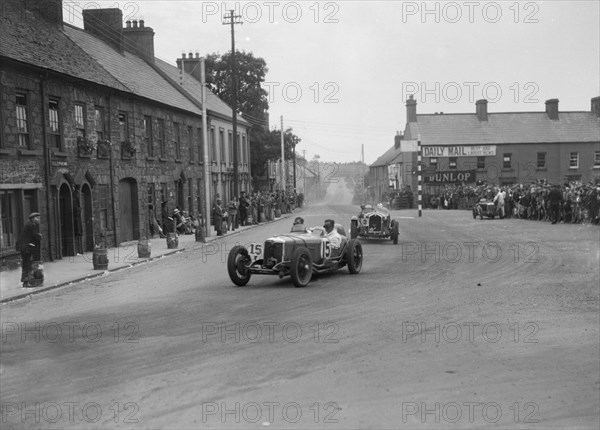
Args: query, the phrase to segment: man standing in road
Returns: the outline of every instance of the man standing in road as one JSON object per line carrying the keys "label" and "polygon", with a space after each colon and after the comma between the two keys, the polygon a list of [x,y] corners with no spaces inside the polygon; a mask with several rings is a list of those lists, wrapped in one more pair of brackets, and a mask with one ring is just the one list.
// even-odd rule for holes
{"label": "man standing in road", "polygon": [[554,184],[548,196],[549,201],[550,205],[550,217],[552,220],[552,224],[556,224],[560,217],[560,208],[563,198],[562,194],[557,184]]}
{"label": "man standing in road", "polygon": [[501,220],[505,217],[505,195],[499,187],[497,193],[492,201],[495,203],[497,202],[498,212]]}
{"label": "man standing in road", "polygon": [[41,235],[39,231],[40,217],[40,213],[34,212],[29,215],[29,219],[25,224],[22,232],[22,236],[18,243],[22,259],[22,273],[21,280],[24,288],[31,287],[30,282],[32,263],[32,261],[39,261],[41,258]]}

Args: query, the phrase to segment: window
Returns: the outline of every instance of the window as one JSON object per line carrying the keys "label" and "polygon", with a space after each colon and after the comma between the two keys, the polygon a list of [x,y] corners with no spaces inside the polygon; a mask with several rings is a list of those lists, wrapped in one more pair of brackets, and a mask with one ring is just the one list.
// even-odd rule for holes
{"label": "window", "polygon": [[215,128],[211,127],[210,133],[211,159],[210,161],[216,163],[217,161],[216,138],[215,140]]}
{"label": "window", "polygon": [[449,168],[452,169],[457,169],[457,157],[449,157]]}
{"label": "window", "polygon": [[111,230],[110,226],[109,207],[109,198],[108,185],[104,184],[97,184],[98,196],[98,209],[100,225],[100,231],[104,232]]}
{"label": "window", "polygon": [[483,156],[478,156],[477,159],[477,169],[484,169],[485,167],[485,157]]}
{"label": "window", "polygon": [[128,140],[128,122],[127,113],[125,112],[119,112],[118,117],[118,126],[119,142],[122,143]]}
{"label": "window", "polygon": [[16,110],[17,122],[18,142],[19,146],[30,150],[30,141],[28,119],[28,98],[26,93],[20,92],[16,92]]}
{"label": "window", "polygon": [[512,154],[510,153],[506,153],[504,154],[503,155],[503,168],[506,169],[510,169],[511,167],[511,162]]}
{"label": "window", "polygon": [[225,163],[226,162],[225,151],[224,129],[220,127],[219,132],[219,139],[220,157],[221,163]]}
{"label": "window", "polygon": [[542,169],[546,168],[546,153],[544,152],[538,152],[537,155],[537,167],[538,169]]}
{"label": "window", "polygon": [[166,158],[166,150],[165,133],[165,129],[164,120],[162,119],[158,119],[157,122],[157,138],[159,149],[159,156],[165,158]]}
{"label": "window", "polygon": [[593,168],[596,169],[600,169],[600,151],[595,151],[594,156],[594,163]]}
{"label": "window", "polygon": [[189,161],[192,162],[194,161],[194,150],[193,127],[189,126],[187,128],[188,145],[189,155]]}
{"label": "window", "polygon": [[237,155],[237,161],[238,167],[241,161],[241,142],[240,133],[237,133],[236,147]]}
{"label": "window", "polygon": [[49,138],[50,142],[49,143],[51,148],[57,151],[62,151],[62,139],[60,127],[60,113],[59,100],[50,98],[48,106]]}
{"label": "window", "polygon": [[248,164],[248,154],[247,149],[248,151],[247,144],[246,136],[244,133],[242,136],[242,144],[243,158],[243,162],[244,164]]}
{"label": "window", "polygon": [[570,153],[570,157],[569,168],[571,169],[575,169],[579,168],[579,153],[577,152],[572,152]]}
{"label": "window", "polygon": [[233,165],[234,154],[233,153],[233,146],[232,131],[228,131],[228,139],[229,159],[229,164],[232,165]]}
{"label": "window", "polygon": [[144,116],[144,139],[145,143],[148,153],[148,157],[154,157],[154,150],[152,130],[152,116]]}
{"label": "window", "polygon": [[160,201],[161,203],[168,200],[168,192],[167,183],[161,183],[160,186],[161,186],[160,191],[161,195],[161,199]]}
{"label": "window", "polygon": [[155,202],[156,204],[156,188],[154,183],[148,183],[147,186],[148,201],[148,205],[152,205],[156,210]]}
{"label": "window", "polygon": [[102,141],[106,139],[105,123],[104,114],[104,108],[96,106],[95,109],[95,126],[97,138],[98,141]]}
{"label": "window", "polygon": [[437,167],[438,162],[437,158],[433,157],[432,156],[429,160],[429,165],[432,167]]}
{"label": "window", "polygon": [[203,133],[202,128],[197,128],[198,152],[197,150],[198,156],[198,161],[203,163],[204,159],[204,148]]}
{"label": "window", "polygon": [[86,136],[85,125],[85,108],[83,104],[77,103],[75,106],[75,120],[76,134],[78,139],[83,138],[84,140]]}
{"label": "window", "polygon": [[180,133],[180,124],[175,122],[173,124],[173,138],[175,153],[175,159],[180,161],[181,157],[181,148]]}

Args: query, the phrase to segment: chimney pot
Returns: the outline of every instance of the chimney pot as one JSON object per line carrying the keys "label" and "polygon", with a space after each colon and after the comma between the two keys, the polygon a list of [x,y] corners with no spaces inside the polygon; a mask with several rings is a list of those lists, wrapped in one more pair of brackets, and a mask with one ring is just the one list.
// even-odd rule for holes
{"label": "chimney pot", "polygon": [[144,20],[140,20],[139,23],[139,27],[142,28],[144,27],[144,22],[145,22]]}
{"label": "chimney pot", "polygon": [[182,59],[186,59],[186,53],[182,53]]}
{"label": "chimney pot", "polygon": [[200,58],[199,53],[200,52],[196,52],[195,55],[196,58]]}
{"label": "chimney pot", "polygon": [[192,57],[193,59],[193,54],[190,50],[189,55],[190,60]]}
{"label": "chimney pot", "polygon": [[138,21],[136,20],[131,21],[133,22],[133,28],[138,28]]}
{"label": "chimney pot", "polygon": [[126,23],[126,28],[131,28],[131,20],[127,20]]}
{"label": "chimney pot", "polygon": [[549,119],[553,120],[557,120],[559,119],[559,115],[558,106],[559,100],[557,99],[550,99],[545,102],[546,108],[546,112],[547,114]]}

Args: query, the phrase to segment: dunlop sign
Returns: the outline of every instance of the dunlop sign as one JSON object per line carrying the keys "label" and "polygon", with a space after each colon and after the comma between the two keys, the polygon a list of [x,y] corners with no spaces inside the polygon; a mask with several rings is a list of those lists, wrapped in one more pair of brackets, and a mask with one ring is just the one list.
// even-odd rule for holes
{"label": "dunlop sign", "polygon": [[473,156],[496,156],[496,145],[460,145],[456,146],[422,146],[422,157],[450,157]]}
{"label": "dunlop sign", "polygon": [[442,171],[424,175],[424,182],[428,184],[438,184],[463,183],[475,182],[475,170],[465,171],[460,171]]}

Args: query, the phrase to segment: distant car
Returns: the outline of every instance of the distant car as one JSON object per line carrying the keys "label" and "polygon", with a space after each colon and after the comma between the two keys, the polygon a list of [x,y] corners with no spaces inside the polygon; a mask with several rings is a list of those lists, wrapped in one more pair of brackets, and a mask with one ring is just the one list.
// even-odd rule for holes
{"label": "distant car", "polygon": [[487,200],[483,198],[473,206],[473,220],[478,216],[480,217],[480,220],[483,220],[483,216],[494,219],[497,214],[497,207],[493,201]]}
{"label": "distant car", "polygon": [[296,232],[270,237],[262,243],[251,243],[247,247],[238,245],[231,250],[228,256],[227,267],[230,278],[235,285],[240,286],[246,285],[253,274],[277,275],[281,278],[289,275],[296,287],[305,287],[310,282],[312,275],[335,271],[346,266],[351,274],[357,274],[361,271],[363,256],[362,247],[358,239],[348,239],[342,226],[336,223],[336,227],[342,238],[342,243],[339,249],[333,249],[323,227],[315,227],[302,232]]}
{"label": "distant car", "polygon": [[377,206],[367,205],[361,205],[361,211],[358,216],[351,217],[351,238],[378,238],[391,239],[394,244],[398,244],[399,229],[399,225],[397,220],[391,218],[390,212],[382,205],[378,204]]}

